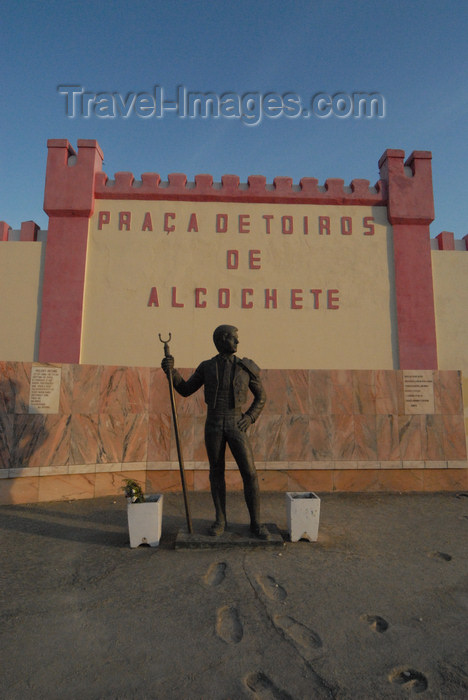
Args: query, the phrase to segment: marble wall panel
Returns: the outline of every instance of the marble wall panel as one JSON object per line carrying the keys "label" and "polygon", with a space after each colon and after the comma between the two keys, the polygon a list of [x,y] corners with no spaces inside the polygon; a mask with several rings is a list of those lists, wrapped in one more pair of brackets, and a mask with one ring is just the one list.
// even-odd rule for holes
{"label": "marble wall panel", "polygon": [[389,461],[400,460],[399,425],[397,413],[388,415],[376,415],[376,422],[377,456],[379,460]]}
{"label": "marble wall panel", "polygon": [[29,412],[29,402],[31,367],[31,363],[11,362],[0,362],[0,413],[16,413],[21,414]]}
{"label": "marble wall panel", "polygon": [[280,460],[302,461],[309,462],[312,457],[312,452],[311,448],[309,420],[308,416],[300,415],[294,415],[290,416],[286,416],[283,425],[283,429],[285,433],[284,449],[281,454]]}
{"label": "marble wall panel", "polygon": [[326,415],[312,415],[309,420],[310,450],[310,458],[315,461],[320,460],[329,460],[333,459],[333,440],[334,430],[333,417]]}
{"label": "marble wall panel", "polygon": [[288,473],[287,491],[292,492],[308,491],[317,492],[330,492],[334,490],[333,479],[333,471],[305,469],[303,470],[289,470]]}
{"label": "marble wall panel", "polygon": [[333,389],[331,373],[329,371],[317,370],[311,370],[309,373],[309,413],[312,415],[328,415],[332,413],[332,391]]}
{"label": "marble wall panel", "polygon": [[418,415],[406,416],[399,415],[398,419],[400,454],[402,460],[422,460],[422,433],[421,416]]}
{"label": "marble wall panel", "polygon": [[464,420],[463,415],[442,415],[443,450],[445,459],[450,460],[462,460],[467,458],[467,450],[466,439],[464,439]]}
{"label": "marble wall panel", "polygon": [[36,476],[34,477],[24,477],[16,479],[4,479],[0,480],[0,504],[35,503],[38,501],[39,493],[39,483],[42,477]]}
{"label": "marble wall panel", "polygon": [[330,413],[333,415],[352,415],[354,412],[354,389],[353,372],[350,370],[330,370],[331,386],[331,409]]}
{"label": "marble wall panel", "polygon": [[334,460],[349,460],[353,458],[355,447],[354,415],[333,415],[332,455]]}
{"label": "marble wall panel", "polygon": [[463,491],[468,489],[468,469],[426,469],[422,471],[423,487],[423,491]]}
{"label": "marble wall panel", "polygon": [[377,450],[376,415],[369,415],[361,414],[354,416],[354,449],[352,458],[358,460],[376,460],[378,455]]}
{"label": "marble wall panel", "polygon": [[[69,464],[70,454],[71,432],[71,415],[61,415],[50,414],[41,416],[44,420],[41,428],[43,432],[39,440],[33,448],[28,459],[28,465],[32,467],[36,466],[40,467],[49,466],[65,466]],[[32,415],[26,417],[30,419],[36,417]],[[22,450],[20,448],[20,454],[16,454],[19,459]]]}
{"label": "marble wall panel", "polygon": [[[180,471],[166,470],[146,472],[146,491],[155,493],[178,492],[182,491]],[[194,473],[199,474],[202,472],[194,472],[186,469],[185,476],[186,486],[188,490],[193,490],[194,486]]]}
{"label": "marble wall panel", "polygon": [[122,461],[124,434],[124,415],[120,414],[100,414],[98,417],[98,449],[96,463],[115,463]]}
{"label": "marble wall panel", "polygon": [[149,368],[121,367],[104,367],[102,372],[100,386],[99,413],[126,415],[130,413],[140,413],[145,411],[148,404],[150,373]]}
{"label": "marble wall panel", "polygon": [[443,421],[441,415],[424,415],[420,417],[421,419],[421,434],[422,456],[423,460],[442,460],[444,457]]}
{"label": "marble wall panel", "polygon": [[286,434],[285,427],[286,417],[282,415],[270,415],[266,414],[261,416],[258,421],[254,424],[250,430],[250,434],[252,447],[255,457],[259,461],[282,461],[282,455],[284,452],[285,438]]}
{"label": "marble wall panel", "polygon": [[170,455],[171,437],[171,416],[168,414],[150,414],[148,418],[148,442],[147,455],[148,461],[152,461],[156,462],[163,461],[171,461]]}
{"label": "marble wall panel", "polygon": [[356,414],[366,414],[375,415],[376,411],[376,397],[375,374],[375,370],[355,370],[353,373],[353,388],[354,392],[353,399],[353,412]]}
{"label": "marble wall panel", "polygon": [[148,413],[137,414],[131,413],[124,417],[123,436],[122,462],[146,462],[148,450]]}
{"label": "marble wall panel", "polygon": [[6,413],[0,410],[0,469],[7,469],[14,466],[14,427],[15,415],[12,413]]}
{"label": "marble wall panel", "polygon": [[398,394],[397,377],[396,372],[389,370],[375,370],[375,396],[376,414],[382,415],[398,414]]}
{"label": "marble wall panel", "polygon": [[95,493],[95,474],[83,474],[81,475],[71,475],[49,476],[39,477],[39,492],[37,500],[40,502],[63,500],[89,498],[93,498]]}
{"label": "marble wall panel", "polygon": [[438,370],[438,395],[435,396],[435,412],[445,415],[463,414],[463,405],[462,382],[461,372]]}
{"label": "marble wall panel", "polygon": [[101,379],[104,368],[102,366],[88,365],[73,365],[72,413],[85,414],[98,414],[99,410],[101,383]]}
{"label": "marble wall panel", "polygon": [[71,418],[70,460],[70,464],[87,464],[96,463],[99,449],[99,416],[95,415],[73,414]]}

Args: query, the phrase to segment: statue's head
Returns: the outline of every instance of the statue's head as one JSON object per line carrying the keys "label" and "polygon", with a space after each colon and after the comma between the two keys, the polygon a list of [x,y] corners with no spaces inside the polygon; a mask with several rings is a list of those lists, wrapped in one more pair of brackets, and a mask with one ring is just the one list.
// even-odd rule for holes
{"label": "statue's head", "polygon": [[229,325],[220,325],[215,330],[213,334],[213,341],[219,353],[236,353],[238,342],[238,330],[236,327]]}

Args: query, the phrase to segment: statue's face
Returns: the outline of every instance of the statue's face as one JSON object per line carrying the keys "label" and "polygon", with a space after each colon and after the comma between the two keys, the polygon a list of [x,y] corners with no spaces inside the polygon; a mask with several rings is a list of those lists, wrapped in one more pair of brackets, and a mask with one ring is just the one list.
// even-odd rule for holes
{"label": "statue's face", "polygon": [[239,341],[238,336],[238,331],[234,331],[224,335],[222,352],[232,354],[236,352]]}

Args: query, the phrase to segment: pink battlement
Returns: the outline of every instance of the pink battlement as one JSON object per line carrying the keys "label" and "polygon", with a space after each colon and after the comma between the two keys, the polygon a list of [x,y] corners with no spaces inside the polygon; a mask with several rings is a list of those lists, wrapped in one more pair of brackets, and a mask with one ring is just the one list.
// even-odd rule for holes
{"label": "pink battlement", "polygon": [[[21,222],[20,241],[32,242],[37,241],[38,233],[40,227],[33,221]],[[10,232],[13,228],[5,222],[0,220],[0,241],[6,242],[10,240]]]}
{"label": "pink battlement", "polygon": [[246,184],[241,184],[238,175],[223,175],[220,183],[214,182],[211,174],[197,174],[194,182],[189,182],[186,175],[181,173],[172,173],[168,175],[168,182],[163,182],[158,173],[143,173],[140,180],[136,180],[131,172],[117,172],[113,181],[103,172],[97,172],[95,176],[95,199],[123,199],[146,200],[202,201],[262,202],[281,203],[379,205],[386,205],[386,183],[380,179],[372,189],[368,180],[362,179],[354,179],[347,189],[344,185],[344,181],[340,179],[327,179],[324,186],[320,187],[317,179],[308,177],[302,178],[298,186],[294,186],[292,178],[286,177],[275,177],[272,185],[268,185],[264,176],[258,175],[250,175]]}

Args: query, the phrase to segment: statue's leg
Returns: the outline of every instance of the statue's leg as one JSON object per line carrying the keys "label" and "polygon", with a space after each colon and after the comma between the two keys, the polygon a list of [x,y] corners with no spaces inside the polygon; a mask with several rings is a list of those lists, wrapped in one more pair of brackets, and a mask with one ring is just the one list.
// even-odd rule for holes
{"label": "statue's leg", "polygon": [[260,524],[260,497],[258,481],[253,454],[249,438],[246,432],[240,431],[237,427],[237,422],[238,418],[235,418],[236,422],[227,432],[227,441],[241,474],[243,481],[245,501],[249,512],[250,517],[251,529],[257,529]]}
{"label": "statue's leg", "polygon": [[216,523],[225,526],[226,520],[226,497],[225,474],[225,452],[226,440],[222,426],[207,422],[205,429],[205,442],[210,468],[210,480],[211,492],[215,510]]}

